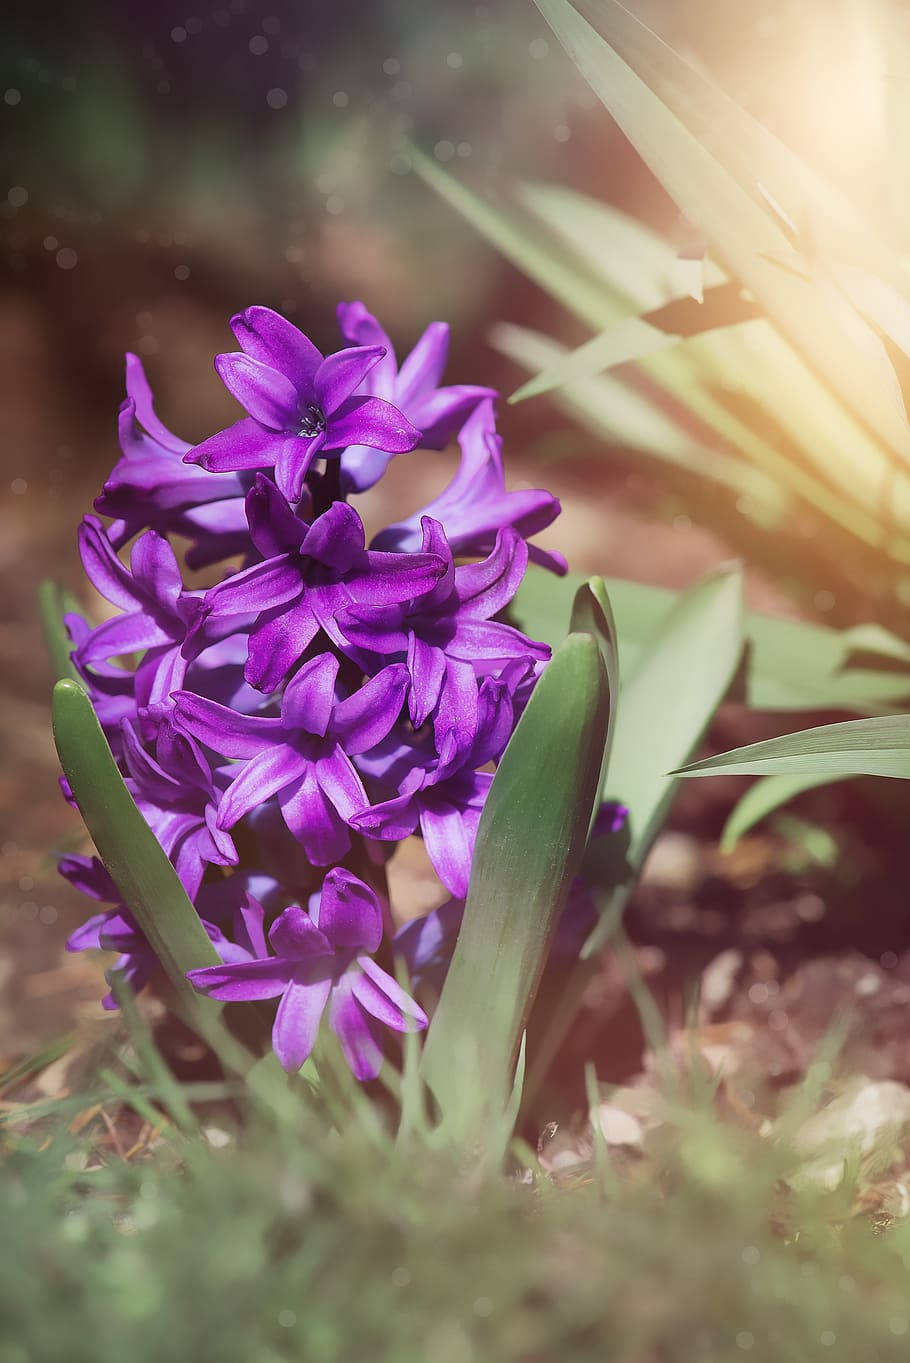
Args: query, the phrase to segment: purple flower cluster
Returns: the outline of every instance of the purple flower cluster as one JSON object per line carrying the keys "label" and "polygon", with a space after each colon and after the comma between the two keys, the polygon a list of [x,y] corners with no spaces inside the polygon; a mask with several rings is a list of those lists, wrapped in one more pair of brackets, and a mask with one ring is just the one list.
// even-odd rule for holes
{"label": "purple flower cluster", "polygon": [[[477,825],[493,772],[550,651],[502,620],[531,559],[563,572],[562,558],[527,542],[557,516],[560,504],[545,491],[507,491],[491,389],[440,385],[448,348],[448,327],[432,324],[399,368],[388,336],[360,302],[337,309],[344,349],[325,356],[292,324],[267,308],[251,307],[231,321],[240,351],[216,357],[215,369],[247,415],[193,448],[158,420],[141,363],[130,355],[119,429],[122,455],[79,531],[80,554],[90,583],[117,612],[97,626],[69,615],[72,656],[135,801],[176,869],[223,964],[189,974],[196,988],[223,1000],[277,1000],[272,1041],[282,1066],[294,1072],[310,1055],[324,1013],[357,1077],[374,1078],[382,1062],[382,1030],[425,1027],[426,1016],[376,959],[391,965],[393,920],[386,892],[385,864],[399,841],[419,832],[445,893],[460,902],[467,892]],[[461,449],[460,469],[438,498],[367,539],[353,502],[380,480],[392,458],[418,448],[440,450],[455,438]],[[136,988],[154,974],[155,957],[98,861],[68,856],[59,869],[78,888],[111,908],[92,917],[70,940],[70,948],[113,948]],[[186,541],[186,569],[215,571],[210,587],[188,586],[170,537]]]}

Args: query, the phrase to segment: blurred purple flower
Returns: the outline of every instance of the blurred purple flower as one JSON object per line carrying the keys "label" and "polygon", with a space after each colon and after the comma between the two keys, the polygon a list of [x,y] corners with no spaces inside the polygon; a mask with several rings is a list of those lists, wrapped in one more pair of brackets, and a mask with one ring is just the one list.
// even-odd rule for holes
{"label": "blurred purple flower", "polygon": [[[342,336],[352,346],[382,348],[384,353],[363,378],[357,392],[388,400],[420,431],[420,447],[431,449],[443,449],[459,428],[470,411],[484,398],[496,398],[495,390],[472,385],[438,387],[449,355],[449,326],[440,322],[431,323],[399,369],[392,342],[377,320],[360,301],[338,304],[337,314]],[[372,448],[362,443],[347,447],[341,458],[344,486],[355,492],[362,492],[373,486],[383,475],[394,452],[383,447]]]}
{"label": "blurred purple flower", "polygon": [[216,356],[215,367],[226,387],[250,415],[200,444],[185,455],[185,461],[214,472],[274,468],[277,484],[290,502],[297,502],[303,494],[305,476],[315,456],[353,445],[376,447],[396,454],[415,448],[421,434],[393,404],[378,397],[352,395],[385,352],[383,346],[357,346],[325,357],[292,323],[266,307],[252,307],[232,318],[231,324],[242,351]]}
{"label": "blurred purple flower", "polygon": [[265,941],[262,907],[250,899],[248,911],[249,934],[257,959],[192,971],[187,975],[195,987],[211,997],[225,1001],[280,999],[272,1032],[272,1045],[281,1065],[289,1074],[298,1071],[313,1050],[325,1008],[352,1072],[360,1081],[376,1077],[383,1062],[378,1023],[399,1031],[420,1030],[428,1023],[424,1012],[372,958],[382,939],[382,912],[375,893],[348,871],[337,867],[326,875],[321,892],[311,897],[309,913],[297,905],[285,909],[274,922]]}

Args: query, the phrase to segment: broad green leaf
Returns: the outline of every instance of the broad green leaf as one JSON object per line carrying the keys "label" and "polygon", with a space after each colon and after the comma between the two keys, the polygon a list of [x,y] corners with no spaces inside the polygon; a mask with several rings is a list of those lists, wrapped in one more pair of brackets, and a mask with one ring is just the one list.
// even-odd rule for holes
{"label": "broad green leaf", "polygon": [[722,853],[731,851],[742,836],[769,815],[804,792],[847,778],[826,773],[812,773],[801,775],[783,775],[762,777],[754,783],[733,809],[723,829],[720,846]]}
{"label": "broad green leaf", "polygon": [[[534,0],[539,9],[589,84],[683,213],[700,227],[719,261],[744,284],[835,391],[873,428],[880,439],[903,461],[910,461],[910,433],[894,372],[880,339],[853,313],[849,329],[831,313],[829,301],[814,283],[782,270],[770,257],[798,259],[780,224],[758,192],[755,198],[651,87],[640,71],[653,79],[651,62],[670,61],[686,67],[680,58],[614,0],[599,0],[585,8],[596,13],[599,32],[566,0]],[[632,33],[636,42],[624,44],[634,67],[614,47]],[[862,329],[863,344],[857,344],[855,321]]]}
{"label": "broad green leaf", "polygon": [[814,246],[833,259],[862,265],[874,261],[898,287],[902,279],[893,243],[853,200],[834,187],[701,71],[685,59],[616,0],[577,0],[576,8],[751,197],[766,204],[795,237],[807,226]]}
{"label": "broad green leaf", "polygon": [[121,893],[125,903],[156,954],[179,996],[195,1012],[204,1004],[185,977],[188,970],[221,963],[175,871],[126,788],[86,692],[73,680],[59,680],[53,692],[53,731],[58,754],[78,807],[99,855]]}
{"label": "broad green leaf", "polygon": [[792,775],[806,774],[890,776],[910,780],[910,714],[868,718],[821,726],[738,748],[689,765],[675,774],[683,776],[698,776],[718,774]]}
{"label": "broad green leaf", "polygon": [[613,325],[563,357],[558,363],[521,386],[508,400],[512,404],[543,394],[573,381],[596,375],[616,366],[638,360],[678,345],[686,338],[739,324],[758,315],[755,304],[742,296],[739,286],[727,283],[709,291],[701,303],[689,298],[677,299],[643,315],[630,317]]}
{"label": "broad green leaf", "polygon": [[465,218],[512,263],[580,318],[593,327],[600,328],[622,314],[606,288],[586,269],[558,254],[526,225],[467,188],[435,162],[414,147],[409,152],[416,173],[448,203]]}
{"label": "broad green leaf", "polygon": [[[654,401],[613,374],[605,374],[573,381],[558,391],[559,407],[603,438],[710,479],[766,507],[773,518],[780,517],[787,503],[786,495],[771,478],[722,449],[712,449],[662,410]],[[501,323],[491,332],[491,344],[499,351],[532,371],[544,371],[562,362],[568,353],[565,348],[533,331]]]}
{"label": "broad green leaf", "polygon": [[581,860],[598,788],[602,754],[606,745],[610,708],[607,676],[597,641],[588,634],[570,634],[557,649],[537,685],[497,769],[480,821],[464,918],[440,1000],[427,1037],[421,1069],[440,1106],[444,1125],[455,1140],[477,1139],[479,1128],[499,1121],[508,1101],[519,1043],[555,927]]}
{"label": "broad green leaf", "polygon": [[[534,182],[516,185],[516,198],[568,249],[604,282],[621,307],[617,315],[645,312],[658,307],[682,293],[678,270],[679,262],[672,245],[648,226],[606,203],[558,185]],[[721,282],[722,274],[715,266],[708,282]]]}
{"label": "broad green leaf", "polygon": [[616,727],[603,792],[604,798],[624,804],[628,810],[628,877],[612,888],[602,919],[589,938],[584,954],[590,954],[603,942],[621,914],[640,868],[668,812],[678,782],[670,773],[682,763],[674,754],[690,754],[699,742],[733,679],[743,648],[742,570],[735,566],[716,573],[682,595],[664,619],[655,638],[641,653],[633,673],[625,672],[617,709]]}
{"label": "broad green leaf", "polygon": [[[839,631],[817,624],[749,612],[745,616],[746,643],[745,700],[754,709],[797,711],[816,709],[844,709],[873,714],[910,700],[910,673],[851,666],[849,660],[856,650],[879,651],[885,658],[896,657],[894,637],[872,625]],[[609,577],[605,581],[615,619],[624,676],[634,669],[643,651],[653,642],[679,594],[669,589]],[[523,631],[556,647],[564,634],[573,596],[583,579],[574,574],[561,579],[538,568],[530,568],[511,607],[512,617]],[[874,648],[876,638],[883,647]]]}
{"label": "broad green leaf", "polygon": [[73,647],[64,624],[66,605],[63,592],[58,584],[49,579],[41,581],[38,592],[39,612],[47,650],[58,679],[69,678],[78,681],[78,675],[70,657]]}

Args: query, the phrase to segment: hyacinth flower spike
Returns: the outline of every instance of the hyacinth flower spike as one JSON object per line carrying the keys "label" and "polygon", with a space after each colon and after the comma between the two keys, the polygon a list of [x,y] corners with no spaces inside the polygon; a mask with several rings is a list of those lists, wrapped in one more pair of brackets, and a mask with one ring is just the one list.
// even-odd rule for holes
{"label": "hyacinth flower spike", "polygon": [[[559,500],[543,490],[506,491],[502,452],[502,439],[496,432],[494,407],[491,399],[480,402],[468,418],[458,436],[462,460],[454,478],[438,497],[422,510],[380,532],[373,541],[374,547],[382,549],[414,549],[421,541],[421,517],[430,516],[442,523],[447,538],[456,556],[489,553],[499,529],[510,525],[525,539],[549,526],[561,512]],[[561,575],[568,570],[562,555],[529,544],[530,559]]]}
{"label": "hyacinth flower spike", "polygon": [[249,415],[191,450],[184,459],[213,472],[274,468],[277,484],[290,502],[297,502],[303,494],[305,476],[315,456],[359,444],[401,454],[416,447],[421,434],[395,405],[377,396],[353,396],[367,373],[386,354],[383,346],[356,346],[325,356],[292,323],[266,307],[252,307],[233,317],[231,325],[242,351],[219,355],[214,364],[221,380]]}
{"label": "hyacinth flower spike", "polygon": [[328,865],[341,859],[351,846],[347,822],[369,802],[350,756],[371,750],[387,736],[399,716],[408,686],[407,670],[401,663],[387,667],[345,700],[335,699],[339,660],[331,654],[322,654],[306,663],[287,686],[282,699],[280,717],[247,716],[186,691],[175,694],[177,723],[211,749],[228,757],[247,759],[220,801],[217,826],[226,830],[272,797],[277,797],[285,822],[314,865]]}
{"label": "hyacinth flower spike", "polygon": [[393,605],[429,591],[446,571],[442,558],[431,554],[389,554],[365,549],[363,525],[355,509],[338,501],[309,525],[295,514],[272,481],[260,474],[246,499],[251,538],[264,559],[210,589],[205,598],[205,619],[215,618],[222,633],[232,615],[254,616],[255,623],[250,632],[246,680],[262,691],[273,691],[312,641],[321,626],[334,633],[332,622],[338,613],[353,608]]}
{"label": "hyacinth flower spike", "polygon": [[[337,867],[326,875],[321,892],[311,897],[309,912],[296,905],[285,909],[273,923],[267,937],[273,953],[269,954],[262,928],[263,910],[252,898],[249,902],[250,940],[259,943],[259,959],[190,971],[188,977],[198,990],[224,1002],[280,998],[272,1033],[273,1049],[286,1072],[297,1072],[312,1052],[327,1005],[329,1025],[338,1037],[350,1068],[358,1080],[374,1079],[382,1065],[380,1024],[399,1032],[419,1030],[427,1025],[426,1014],[372,958],[382,939],[382,912],[376,895],[349,871]],[[258,918],[258,932],[252,924]]]}
{"label": "hyacinth flower spike", "polygon": [[[351,345],[381,347],[386,352],[364,377],[357,392],[386,399],[399,409],[420,432],[420,446],[429,449],[443,449],[460,427],[468,414],[482,399],[495,397],[495,390],[473,385],[439,386],[448,356],[450,328],[442,322],[431,323],[399,369],[392,342],[377,320],[360,301],[338,304],[337,315],[343,338]],[[342,455],[343,482],[352,491],[362,492],[373,486],[383,475],[394,452],[352,444]]]}

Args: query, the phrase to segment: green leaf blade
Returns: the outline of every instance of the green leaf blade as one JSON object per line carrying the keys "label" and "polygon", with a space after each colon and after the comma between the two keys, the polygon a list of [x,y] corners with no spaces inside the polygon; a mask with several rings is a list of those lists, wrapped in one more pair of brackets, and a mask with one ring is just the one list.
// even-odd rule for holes
{"label": "green leaf blade", "polygon": [[53,695],[53,731],[58,754],[78,806],[96,848],[143,934],[147,938],[178,994],[194,1011],[205,1005],[186,979],[187,970],[220,964],[220,960],[171,863],[133,801],[114,760],[87,693],[79,684],[65,679],[58,682]]}
{"label": "green leaf blade", "polygon": [[735,749],[689,765],[679,770],[679,776],[726,775],[847,775],[886,776],[910,780],[910,715],[889,715],[820,726]]}
{"label": "green leaf blade", "polygon": [[557,650],[538,683],[497,769],[479,825],[470,887],[463,922],[442,994],[428,1033],[421,1069],[442,1108],[444,1122],[456,1139],[466,1139],[478,1124],[501,1118],[511,1088],[516,1052],[555,927],[580,864],[599,785],[602,754],[607,742],[610,709],[609,686],[598,644],[590,634],[571,634]]}

